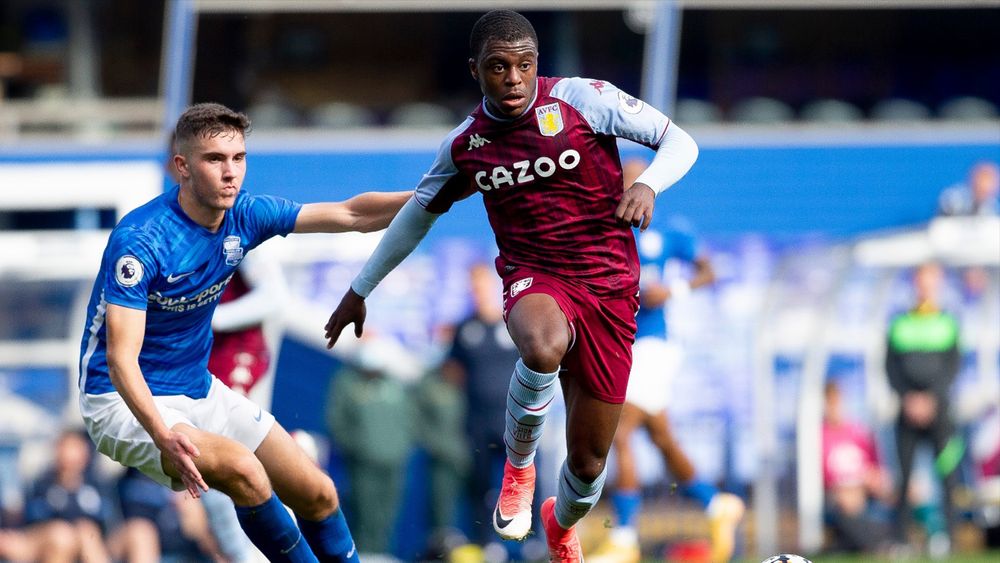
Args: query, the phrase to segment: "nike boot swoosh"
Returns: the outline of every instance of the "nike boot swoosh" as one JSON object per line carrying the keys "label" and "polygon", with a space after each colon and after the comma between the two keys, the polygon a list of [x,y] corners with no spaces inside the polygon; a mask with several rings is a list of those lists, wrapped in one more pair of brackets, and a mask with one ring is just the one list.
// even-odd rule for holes
{"label": "nike boot swoosh", "polygon": [[494,512],[494,517],[496,526],[501,529],[506,528],[513,520],[513,518],[509,519],[504,519],[500,512],[499,507],[497,507]]}

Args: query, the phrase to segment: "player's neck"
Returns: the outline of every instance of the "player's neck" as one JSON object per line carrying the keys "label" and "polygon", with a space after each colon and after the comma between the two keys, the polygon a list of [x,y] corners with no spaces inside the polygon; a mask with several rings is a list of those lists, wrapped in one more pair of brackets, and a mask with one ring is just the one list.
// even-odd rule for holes
{"label": "player's neck", "polygon": [[187,192],[182,185],[178,192],[178,203],[184,213],[194,222],[212,232],[217,232],[223,221],[225,214],[224,210],[208,207],[200,203],[197,199]]}

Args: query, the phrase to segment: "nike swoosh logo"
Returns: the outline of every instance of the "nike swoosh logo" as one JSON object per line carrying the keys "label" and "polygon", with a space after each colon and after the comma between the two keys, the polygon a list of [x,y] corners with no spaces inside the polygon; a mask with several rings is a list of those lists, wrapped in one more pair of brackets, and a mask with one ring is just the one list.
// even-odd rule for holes
{"label": "nike swoosh logo", "polygon": [[168,276],[166,281],[171,284],[176,282],[196,272],[193,271],[176,275],[172,274]]}
{"label": "nike swoosh logo", "polygon": [[259,422],[261,421],[262,413],[262,409],[260,408],[259,407],[257,415],[254,418],[255,421]]}
{"label": "nike swoosh logo", "polygon": [[513,520],[513,518],[509,519],[504,519],[501,514],[498,506],[494,512],[494,517],[496,526],[502,529],[509,525]]}

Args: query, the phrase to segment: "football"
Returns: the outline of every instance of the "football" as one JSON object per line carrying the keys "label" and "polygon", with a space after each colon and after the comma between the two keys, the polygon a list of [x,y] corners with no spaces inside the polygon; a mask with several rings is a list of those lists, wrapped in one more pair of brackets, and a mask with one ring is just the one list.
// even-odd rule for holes
{"label": "football", "polygon": [[770,557],[762,561],[762,563],[811,563],[811,561],[799,555],[793,554],[779,554]]}

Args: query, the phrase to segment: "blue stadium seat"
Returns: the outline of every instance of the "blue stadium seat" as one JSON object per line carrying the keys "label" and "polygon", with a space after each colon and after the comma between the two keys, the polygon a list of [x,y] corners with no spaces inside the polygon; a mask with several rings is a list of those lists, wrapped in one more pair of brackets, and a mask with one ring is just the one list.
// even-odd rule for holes
{"label": "blue stadium seat", "polygon": [[722,120],[722,112],[717,106],[707,101],[698,99],[686,98],[677,101],[674,112],[673,118],[680,124],[693,124],[716,123]]}
{"label": "blue stadium seat", "polygon": [[939,109],[939,115],[942,119],[962,121],[973,121],[991,119],[996,119],[998,115],[997,107],[991,102],[981,98],[970,96],[964,96],[951,99],[943,103]]}
{"label": "blue stadium seat", "polygon": [[346,102],[329,102],[318,106],[312,109],[309,114],[309,123],[316,127],[326,129],[344,129],[376,126],[378,121],[374,112],[366,107]]}
{"label": "blue stadium seat", "polygon": [[931,117],[930,109],[926,106],[918,102],[911,100],[899,98],[892,98],[879,101],[874,105],[871,111],[870,116],[873,120],[885,122],[916,121],[927,119]]}
{"label": "blue stadium seat", "polygon": [[794,117],[794,112],[788,104],[777,99],[765,97],[754,97],[738,101],[729,112],[730,121],[741,123],[771,123],[792,121]]}
{"label": "blue stadium seat", "polygon": [[846,122],[856,122],[864,119],[864,114],[859,108],[848,102],[842,100],[832,99],[817,99],[806,104],[802,109],[799,116],[805,121],[830,123],[835,122],[841,123]]}

